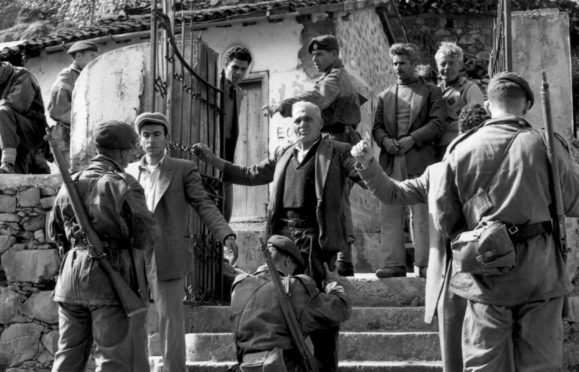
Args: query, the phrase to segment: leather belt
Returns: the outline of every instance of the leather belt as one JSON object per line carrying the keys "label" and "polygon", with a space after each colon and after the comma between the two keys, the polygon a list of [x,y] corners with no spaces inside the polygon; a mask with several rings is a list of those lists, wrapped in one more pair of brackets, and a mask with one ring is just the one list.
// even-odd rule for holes
{"label": "leather belt", "polygon": [[538,235],[545,233],[551,233],[553,229],[551,221],[544,221],[536,223],[520,225],[507,225],[507,230],[509,234],[512,241],[516,243],[524,241]]}
{"label": "leather belt", "polygon": [[304,228],[311,228],[315,227],[315,223],[306,220],[290,219],[283,219],[283,218],[279,220],[281,220],[283,224],[289,228],[295,228],[299,229]]}

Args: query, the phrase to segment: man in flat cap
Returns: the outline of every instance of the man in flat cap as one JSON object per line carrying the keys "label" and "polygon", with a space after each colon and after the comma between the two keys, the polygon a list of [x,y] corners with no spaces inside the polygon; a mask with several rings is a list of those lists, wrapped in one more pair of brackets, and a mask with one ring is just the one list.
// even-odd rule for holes
{"label": "man in flat cap", "polygon": [[[308,51],[311,55],[316,68],[322,75],[315,83],[312,89],[285,99],[278,103],[266,107],[270,115],[278,112],[284,117],[291,117],[292,106],[295,102],[304,101],[313,103],[319,107],[322,112],[323,125],[322,133],[331,139],[353,145],[362,139],[356,129],[361,119],[360,99],[351,78],[339,56],[339,45],[336,37],[328,34],[315,37],[309,42]],[[344,213],[347,225],[348,243],[345,248],[338,256],[338,272],[344,276],[354,276],[354,270],[352,262],[352,247],[355,241],[349,199],[350,186],[345,192],[344,199],[346,206]]]}
{"label": "man in flat cap", "polygon": [[51,119],[56,123],[52,128],[52,134],[60,143],[60,147],[66,160],[69,162],[70,154],[70,136],[72,119],[71,114],[72,96],[75,83],[84,67],[97,57],[98,47],[94,42],[88,41],[78,41],[73,44],[67,52],[73,59],[71,65],[61,70],[51,88],[50,97],[50,101],[47,110]]}
{"label": "man in flat cap", "polygon": [[147,205],[161,229],[161,239],[146,256],[147,274],[158,314],[161,342],[164,352],[164,372],[184,372],[186,368],[184,312],[183,301],[186,275],[193,269],[193,235],[190,224],[193,209],[215,238],[232,251],[233,255],[232,265],[237,258],[236,236],[223,217],[214,202],[211,201],[202,185],[201,178],[195,163],[187,160],[172,158],[166,153],[166,147],[169,136],[169,122],[164,114],[157,112],[144,112],[136,117],[134,124],[140,138],[140,143],[145,153],[141,160],[129,165],[127,172],[133,175],[145,189]]}
{"label": "man in flat cap", "polygon": [[[63,185],[57,196],[47,222],[48,236],[58,243],[64,256],[53,297],[59,306],[59,340],[52,371],[84,371],[94,342],[95,346],[94,355],[98,371],[131,372],[138,370],[137,366],[148,365],[145,333],[139,333],[142,339],[137,343],[143,346],[143,350],[136,350],[132,329],[145,329],[145,316],[137,316],[130,321],[140,322],[132,326],[107,275],[89,252],[85,235],[75,215],[69,195]],[[148,303],[143,252],[150,251],[159,237],[158,229],[151,213],[147,207],[143,189],[135,179],[124,171],[133,155],[137,137],[132,127],[127,123],[116,121],[108,121],[95,126],[93,133],[97,154],[90,162],[86,169],[72,176],[92,226],[104,244],[109,262],[120,274],[131,288]]]}
{"label": "man in flat cap", "polygon": [[[348,186],[347,181],[361,182],[354,166],[355,161],[350,154],[350,145],[325,138],[321,135],[322,124],[321,111],[315,104],[301,101],[294,104],[292,108],[293,129],[297,139],[296,143],[278,148],[271,157],[251,166],[242,166],[228,162],[215,156],[206,145],[196,144],[199,156],[222,172],[224,181],[244,185],[254,186],[272,183],[270,199],[267,212],[266,231],[268,235],[273,234],[285,235],[294,240],[307,264],[305,273],[313,278],[319,290],[323,290],[326,273],[323,263],[334,269],[338,252],[343,250],[348,241],[346,225],[343,216],[345,206],[343,194]],[[338,327],[315,331],[310,335],[314,346],[314,353],[323,366],[322,371],[337,371],[337,340],[339,331]]]}
{"label": "man in flat cap", "polygon": [[[237,354],[237,360],[240,364],[247,363],[254,363],[262,356],[272,352],[277,348],[282,350],[282,361],[289,372],[303,372],[300,355],[290,335],[286,321],[282,312],[277,288],[273,284],[267,265],[262,265],[254,274],[242,274],[237,277],[233,285],[231,305],[231,318],[234,330]],[[268,241],[268,248],[283,283],[287,283],[289,299],[298,318],[304,337],[313,331],[337,326],[348,319],[351,313],[351,301],[341,286],[337,284],[338,276],[325,265],[326,277],[323,290],[319,290],[313,280],[305,275],[294,275],[303,268],[305,262],[295,244],[290,238],[280,235],[272,235]]]}
{"label": "man in flat cap", "polygon": [[561,137],[556,136],[554,147],[554,160],[560,172],[560,180],[550,180],[548,163],[542,132],[533,129],[523,117],[534,103],[534,96],[527,81],[517,73],[503,71],[492,78],[487,88],[488,106],[492,118],[481,127],[457,138],[450,146],[439,170],[440,184],[429,190],[434,193],[435,225],[446,239],[464,242],[462,232],[469,231],[497,222],[505,224],[509,237],[491,248],[504,250],[499,257],[484,255],[485,270],[493,270],[488,274],[469,265],[465,249],[468,245],[453,243],[454,255],[450,291],[468,300],[462,334],[464,369],[468,371],[558,371],[562,368],[563,338],[562,315],[563,299],[571,287],[564,260],[553,235],[550,205],[553,199],[549,186],[550,182],[560,182],[565,215],[579,216],[579,174]]}
{"label": "man in flat cap", "polygon": [[36,151],[41,148],[44,143],[43,139],[46,132],[46,120],[44,112],[44,105],[39,84],[33,75],[23,67],[16,67],[7,62],[1,62],[0,68],[0,174],[13,173],[28,173],[29,163]]}
{"label": "man in flat cap", "polygon": [[[403,180],[417,177],[423,173],[427,166],[435,162],[435,148],[433,144],[444,129],[445,114],[441,89],[416,75],[415,66],[418,59],[418,49],[414,44],[398,43],[392,45],[389,51],[395,73],[398,79],[397,83],[380,93],[374,119],[372,135],[381,150],[379,160],[381,166],[388,176],[397,180]],[[376,274],[379,278],[402,277],[406,276],[406,258],[404,229],[406,212],[406,206],[390,205],[381,205],[381,242],[384,254],[384,258]],[[428,209],[425,203],[410,206],[410,227],[414,249],[414,264],[420,276],[424,277],[428,261],[429,238],[428,231]]]}

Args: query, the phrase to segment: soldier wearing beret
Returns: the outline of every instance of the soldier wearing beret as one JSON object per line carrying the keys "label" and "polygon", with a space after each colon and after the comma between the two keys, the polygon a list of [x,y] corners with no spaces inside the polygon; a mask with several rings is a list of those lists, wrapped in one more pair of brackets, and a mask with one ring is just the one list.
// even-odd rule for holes
{"label": "soldier wearing beret", "polygon": [[[316,68],[322,75],[315,83],[313,89],[285,99],[278,103],[266,107],[270,115],[278,112],[284,117],[291,117],[293,103],[300,101],[311,102],[318,106],[322,112],[323,125],[322,133],[331,139],[353,145],[362,139],[356,129],[361,119],[360,99],[349,74],[346,70],[342,61],[339,57],[339,46],[337,38],[332,35],[322,35],[313,38],[309,44],[308,49]],[[352,262],[352,247],[355,241],[349,199],[350,186],[345,192],[344,199],[346,204],[344,214],[347,223],[348,243],[345,248],[338,256],[338,272],[344,276],[354,276],[354,270]]]}
{"label": "soldier wearing beret", "polygon": [[185,329],[185,319],[183,303],[185,283],[184,278],[193,269],[192,234],[190,225],[193,209],[215,238],[233,252],[232,265],[237,258],[237,249],[236,236],[213,201],[209,198],[202,184],[201,177],[195,163],[188,160],[172,158],[165,150],[169,136],[169,122],[164,114],[157,112],[144,112],[137,116],[134,124],[140,138],[140,143],[145,153],[142,159],[129,165],[127,172],[135,177],[144,188],[147,204],[161,230],[161,239],[146,255],[147,274],[158,314],[161,343],[163,350],[165,372],[184,372],[186,368]]}
{"label": "soldier wearing beret", "polygon": [[83,68],[90,62],[97,57],[98,47],[94,42],[88,41],[78,41],[71,46],[67,52],[73,59],[71,65],[61,70],[51,88],[50,97],[50,101],[47,110],[50,117],[56,123],[52,128],[52,133],[53,137],[59,140],[65,158],[69,162],[70,153],[71,109],[73,89],[78,78]]}
{"label": "soldier wearing beret", "polygon": [[39,84],[34,76],[26,68],[14,66],[7,62],[1,62],[0,67],[0,148],[1,152],[0,159],[0,174],[11,173],[29,173],[29,162],[35,152],[41,148],[44,143],[43,139],[46,132],[46,120],[44,112],[44,105]]}
{"label": "soldier wearing beret", "polygon": [[[94,341],[95,346],[94,355],[98,371],[131,372],[140,369],[136,366],[148,366],[145,332],[139,333],[141,340],[135,342],[134,330],[145,329],[145,316],[137,316],[131,320],[140,324],[131,325],[106,274],[89,253],[84,233],[75,216],[68,193],[63,185],[57,196],[47,222],[48,236],[58,243],[64,256],[53,297],[59,306],[59,340],[52,371],[84,371]],[[158,229],[151,213],[147,208],[144,192],[138,182],[124,171],[132,156],[138,139],[131,125],[117,121],[108,121],[94,127],[93,136],[97,153],[85,170],[72,175],[93,228],[104,244],[110,264],[116,269],[135,292],[141,295],[146,293],[146,285],[143,252],[150,251],[158,236]],[[137,350],[135,344],[141,345],[141,349]]]}
{"label": "soldier wearing beret", "polygon": [[[499,274],[485,275],[474,273],[461,266],[455,254],[449,291],[468,300],[462,332],[463,360],[465,371],[558,371],[562,369],[563,335],[562,313],[563,296],[569,293],[571,287],[564,260],[555,242],[551,227],[552,223],[549,166],[541,131],[534,130],[523,117],[534,103],[534,95],[527,81],[515,72],[504,72],[492,77],[487,89],[487,108],[492,117],[478,128],[458,137],[449,147],[439,173],[440,183],[433,188],[434,223],[443,236],[451,241],[461,232],[472,230],[486,223],[500,221],[508,226],[515,258]],[[556,136],[554,147],[554,159],[560,172],[560,183],[565,214],[571,216],[579,216],[579,174],[561,137]]]}
{"label": "soldier wearing beret", "polygon": [[[237,359],[239,363],[248,363],[255,359],[251,356],[278,348],[282,350],[284,362],[289,372],[300,372],[304,371],[300,362],[301,357],[297,351],[290,335],[287,324],[282,312],[276,288],[272,281],[267,265],[262,265],[254,274],[240,274],[235,281],[233,287],[231,306],[232,313],[231,317],[237,350]],[[272,235],[268,241],[268,248],[271,253],[272,260],[282,278],[282,283],[287,283],[288,296],[295,312],[298,316],[298,321],[305,337],[313,331],[335,326],[348,319],[351,313],[351,301],[341,286],[337,284],[337,275],[326,268],[325,290],[319,291],[314,281],[306,275],[293,275],[304,266],[304,261],[294,242],[290,238],[280,235]]]}

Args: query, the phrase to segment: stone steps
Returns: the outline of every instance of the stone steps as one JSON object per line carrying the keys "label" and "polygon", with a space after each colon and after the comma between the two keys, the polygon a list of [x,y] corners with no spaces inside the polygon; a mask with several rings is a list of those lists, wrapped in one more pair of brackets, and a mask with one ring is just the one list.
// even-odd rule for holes
{"label": "stone steps", "polygon": [[[340,360],[371,361],[437,361],[440,357],[437,333],[433,332],[341,332],[339,339]],[[232,333],[195,333],[186,335],[187,361],[213,361],[222,362],[232,360],[235,354],[235,350]]]}
{"label": "stone steps", "polygon": [[[350,332],[397,331],[398,332],[437,332],[437,327],[436,321],[431,324],[425,324],[423,320],[424,316],[424,307],[353,307],[351,318],[340,326],[341,331]],[[231,331],[230,314],[230,306],[199,306],[190,309],[188,314],[191,321],[188,328],[189,333],[208,333],[213,332],[218,333]]]}

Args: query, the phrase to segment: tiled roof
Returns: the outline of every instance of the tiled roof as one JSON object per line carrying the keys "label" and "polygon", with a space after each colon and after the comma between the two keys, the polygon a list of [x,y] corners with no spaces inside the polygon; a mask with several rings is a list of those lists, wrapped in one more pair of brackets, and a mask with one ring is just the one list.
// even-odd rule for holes
{"label": "tiled roof", "polygon": [[[240,4],[232,6],[225,6],[214,8],[197,9],[190,11],[186,9],[182,12],[177,13],[176,22],[180,24],[184,19],[187,24],[192,23],[194,27],[206,27],[219,23],[224,23],[251,18],[282,16],[291,13],[310,13],[320,11],[334,11],[358,9],[376,5],[391,0],[282,0]],[[131,33],[150,30],[150,8],[141,8],[127,13],[129,15],[103,19],[97,25],[77,28],[73,30],[58,31],[53,35],[45,38],[26,40],[0,50],[0,61],[18,54],[25,54],[29,57],[37,56],[41,51],[53,46],[64,46],[76,41]]]}

